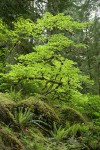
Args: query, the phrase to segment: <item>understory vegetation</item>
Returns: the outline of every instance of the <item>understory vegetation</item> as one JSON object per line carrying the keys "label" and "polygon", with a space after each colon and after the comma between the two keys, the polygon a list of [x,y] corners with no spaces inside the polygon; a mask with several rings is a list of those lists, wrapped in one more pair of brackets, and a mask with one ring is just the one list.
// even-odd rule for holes
{"label": "understory vegetation", "polygon": [[[90,97],[89,95],[87,102],[83,104],[80,101],[80,106],[76,104],[75,107],[67,104],[57,104],[51,105],[53,104],[47,104],[44,100],[37,97],[31,97],[27,99],[16,102],[12,100],[6,95],[1,93],[0,96],[0,148],[1,150],[5,149],[9,150],[13,149],[14,150],[59,150],[85,149],[89,150],[87,149],[99,150],[100,144],[100,107],[98,107],[98,105],[100,106],[100,98],[98,97],[94,97],[97,101],[96,105],[92,104],[91,106],[88,101]],[[95,106],[95,110],[94,112],[94,108]]]}
{"label": "understory vegetation", "polygon": [[[95,17],[94,21],[84,18],[80,18],[81,13],[78,12],[77,7],[85,11],[83,6],[89,8],[88,2],[87,5],[74,2],[68,3],[70,8],[77,11],[76,17],[69,12],[68,10],[64,11],[65,9],[63,2],[63,9],[59,6],[60,0],[56,8],[50,9],[52,5],[49,1],[40,2],[36,1],[34,4],[34,14],[31,9],[33,5],[26,2],[24,2],[25,8],[21,9],[19,7],[19,13],[16,9],[12,17],[10,11],[6,17],[3,13],[4,8],[1,13],[0,26],[0,150],[100,150],[100,50],[100,40],[95,36],[100,36],[100,19]],[[18,2],[12,3],[11,7],[16,6]],[[44,7],[43,10],[39,9],[36,9],[40,6]],[[9,9],[10,5],[4,5]],[[22,2],[19,6],[23,6]],[[57,13],[57,7],[59,11]],[[94,9],[96,9],[95,5]],[[55,11],[51,10],[55,9]],[[3,8],[3,1],[2,6]]]}

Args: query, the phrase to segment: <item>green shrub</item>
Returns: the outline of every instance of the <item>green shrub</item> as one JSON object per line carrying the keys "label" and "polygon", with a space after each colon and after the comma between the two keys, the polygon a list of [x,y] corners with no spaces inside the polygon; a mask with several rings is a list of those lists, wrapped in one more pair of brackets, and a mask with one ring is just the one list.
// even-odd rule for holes
{"label": "green shrub", "polygon": [[88,97],[87,101],[86,101],[80,106],[83,107],[83,111],[86,116],[87,114],[87,116],[91,122],[92,121],[95,125],[99,125],[100,127],[100,97],[97,95],[88,95]]}

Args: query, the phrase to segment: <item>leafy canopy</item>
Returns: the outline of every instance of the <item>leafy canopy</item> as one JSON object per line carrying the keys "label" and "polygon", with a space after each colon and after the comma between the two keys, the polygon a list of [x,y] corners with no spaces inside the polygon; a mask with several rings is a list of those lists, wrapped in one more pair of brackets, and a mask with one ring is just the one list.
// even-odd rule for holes
{"label": "leafy canopy", "polygon": [[32,40],[33,46],[33,50],[31,53],[24,55],[20,55],[18,58],[18,63],[14,65],[10,65],[10,71],[7,73],[2,75],[3,80],[6,80],[8,85],[12,84],[12,85],[16,84],[16,85],[21,83],[32,81],[32,85],[33,84],[37,87],[38,87],[37,93],[53,96],[53,98],[60,97],[58,98],[63,98],[66,96],[70,98],[75,92],[76,94],[77,89],[81,88],[81,83],[88,80],[86,79],[89,77],[83,76],[79,69],[74,66],[77,66],[77,64],[71,60],[69,60],[62,55],[63,52],[66,48],[66,52],[69,47],[77,47],[82,43],[76,43],[67,36],[66,36],[64,31],[66,30],[70,33],[74,33],[74,30],[85,29],[88,23],[80,23],[76,22],[69,16],[64,16],[63,14],[59,14],[55,16],[51,15],[50,13],[46,13],[43,17],[42,19],[38,19],[36,23],[28,19],[26,20],[22,18],[18,18],[18,20],[17,21],[13,23],[14,27],[14,30],[9,31],[10,35],[9,39],[12,44],[13,45],[17,43],[17,44],[21,45],[22,40],[27,40],[29,43],[31,38]]}

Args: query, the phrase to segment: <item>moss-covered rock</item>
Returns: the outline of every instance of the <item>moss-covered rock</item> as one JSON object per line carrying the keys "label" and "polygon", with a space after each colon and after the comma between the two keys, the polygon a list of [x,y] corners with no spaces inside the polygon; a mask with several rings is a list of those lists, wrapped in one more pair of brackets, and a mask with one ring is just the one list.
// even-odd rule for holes
{"label": "moss-covered rock", "polygon": [[5,147],[1,137],[0,138],[0,150],[4,150],[4,146]]}
{"label": "moss-covered rock", "polygon": [[30,148],[28,149],[32,150],[36,148],[33,148],[36,143],[43,143],[47,142],[46,136],[45,138],[43,134],[40,129],[41,128],[35,127],[37,126],[33,126],[26,129],[28,130],[25,130],[24,135],[24,136],[21,137],[21,140],[24,144],[26,148],[27,146],[27,149]]}
{"label": "moss-covered rock", "polygon": [[79,112],[73,108],[69,107],[63,107],[65,108],[61,108],[60,111],[60,116],[62,124],[63,124],[67,123],[65,122],[68,121],[72,124],[77,123],[87,123],[87,119]]}
{"label": "moss-covered rock", "polygon": [[15,107],[16,104],[8,98],[2,93],[0,93],[0,121],[6,123],[6,124],[10,124],[11,122],[15,122],[13,116],[11,112],[12,108]]}
{"label": "moss-covered rock", "polygon": [[27,99],[28,100],[24,100],[18,103],[17,107],[31,108],[31,110],[34,114],[33,119],[37,119],[38,121],[38,119],[43,121],[49,124],[53,125],[53,121],[58,122],[59,122],[59,119],[53,108],[49,106],[49,105],[42,101],[41,100]]}
{"label": "moss-covered rock", "polygon": [[[66,121],[70,122],[69,133],[68,137],[69,136],[73,135],[73,131],[75,135],[76,129],[77,131],[76,138],[78,138],[79,145],[83,144],[82,143],[91,149],[99,149],[100,145],[99,146],[100,140],[100,136],[99,131],[100,133],[100,128],[96,126],[95,128],[91,126],[90,126],[88,130],[84,127],[85,128],[82,128],[82,124],[83,122],[83,126],[88,126],[87,122],[87,118],[82,115],[84,114],[82,114],[73,108],[69,107],[62,106],[56,107],[52,106],[52,107],[47,104],[47,103],[37,99],[35,99],[32,97],[26,100],[22,100],[22,101],[16,103],[5,96],[5,94],[0,93],[0,150],[31,150],[46,149],[49,147],[50,150],[65,149],[71,149],[71,147],[69,147],[68,148],[68,143],[70,145],[74,143],[71,140],[71,144],[66,141],[66,143],[59,144],[61,145],[56,145],[52,142],[52,138],[48,138],[48,134],[50,134],[51,127],[53,127],[53,122],[56,122],[57,126],[59,122],[64,128],[65,126]],[[25,110],[29,110],[29,116],[31,112],[32,117],[28,120],[28,124],[26,126],[26,122],[23,126],[18,125],[22,122],[18,122],[17,118],[15,114],[16,112],[18,117],[21,115],[21,118],[26,115]],[[92,137],[90,139],[90,141],[88,137]],[[33,124],[34,121],[38,121],[36,122]],[[58,116],[59,112],[60,114],[58,118]],[[79,137],[81,138],[79,142]],[[75,145],[76,143],[76,139],[75,139]],[[73,149],[73,145],[72,145],[72,150]],[[64,139],[64,141],[66,140],[68,139]],[[22,114],[20,114],[21,111]],[[74,131],[75,128],[75,133]],[[55,148],[53,147],[56,146]]]}
{"label": "moss-covered rock", "polygon": [[5,94],[1,93],[0,94],[0,106],[3,106],[10,109],[15,105],[15,102],[9,99]]}
{"label": "moss-covered rock", "polygon": [[33,97],[29,99],[25,100],[23,100],[17,103],[13,101],[8,98],[2,93],[0,93],[0,121],[3,122],[8,125],[10,124],[11,125],[16,129],[20,128],[19,127],[18,123],[14,115],[14,114],[18,112],[15,111],[19,111],[19,108],[22,108],[24,114],[24,109],[25,111],[27,107],[28,108],[30,109],[32,114],[33,114],[31,119],[34,120],[44,121],[42,122],[41,122],[44,127],[48,129],[49,127],[52,128],[54,120],[55,122],[59,122],[59,119],[54,110],[54,109],[44,102],[43,101],[34,99]]}
{"label": "moss-covered rock", "polygon": [[4,127],[0,127],[0,140],[1,138],[0,143],[1,141],[0,145],[1,143],[0,147],[1,149],[0,150],[5,150],[3,149],[12,150],[25,150],[25,148],[18,138],[6,128]]}

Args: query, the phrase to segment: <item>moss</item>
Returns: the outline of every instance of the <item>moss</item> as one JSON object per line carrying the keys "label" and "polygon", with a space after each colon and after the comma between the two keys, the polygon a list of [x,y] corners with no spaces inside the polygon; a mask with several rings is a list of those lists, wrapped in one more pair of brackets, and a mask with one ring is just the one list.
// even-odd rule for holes
{"label": "moss", "polygon": [[46,122],[50,124],[53,124],[53,121],[58,122],[59,122],[59,119],[53,108],[52,109],[49,105],[42,101],[41,100],[27,99],[28,100],[23,100],[23,101],[18,103],[17,107],[26,107],[24,108],[28,107],[32,109],[31,110],[34,114],[34,118],[32,119],[39,119]]}
{"label": "moss", "polygon": [[9,100],[6,96],[5,97],[3,93],[0,93],[0,121],[5,122],[3,123],[10,124],[11,122],[15,122],[13,116],[11,112],[12,108],[16,105],[13,101]]}
{"label": "moss", "polygon": [[[41,128],[38,129],[37,127],[33,126],[31,127],[26,130],[25,129],[24,136],[22,136],[22,140],[25,144],[25,141],[27,145],[29,141],[29,143],[34,143],[34,140],[36,143],[36,141],[41,143],[45,141],[46,141],[46,139],[40,129]],[[28,140],[25,140],[26,139]]]}
{"label": "moss", "polygon": [[25,148],[17,137],[6,128],[5,127],[1,127],[0,130],[0,137],[2,142],[1,145],[2,143],[1,147],[5,148],[3,149],[12,150],[25,150]]}
{"label": "moss", "polygon": [[69,107],[64,107],[66,108],[62,108],[60,111],[60,116],[62,124],[63,124],[67,123],[65,122],[68,121],[72,124],[77,123],[87,123],[87,119],[79,112],[73,108]]}
{"label": "moss", "polygon": [[4,146],[5,147],[1,137],[0,138],[0,150],[4,150]]}
{"label": "moss", "polygon": [[0,93],[0,106],[5,106],[7,108],[11,109],[15,104],[15,102],[11,100],[6,96],[4,95],[6,94]]}
{"label": "moss", "polygon": [[[55,112],[53,108],[52,108],[47,104],[44,102],[40,100],[34,100],[34,98],[29,99],[21,101],[17,103],[13,102],[13,101],[8,99],[4,94],[0,93],[0,121],[3,122],[8,125],[11,124],[14,130],[15,129],[19,129],[19,127],[14,117],[15,110],[18,110],[19,107],[23,107],[23,112],[24,110],[24,108],[30,108],[33,115],[32,118],[32,120],[40,120],[44,122],[41,122],[42,126],[44,126],[43,130],[44,129],[46,131],[45,129],[49,129],[52,128],[53,124],[53,121],[58,122],[59,122],[59,119]],[[45,124],[46,123],[48,124]]]}

